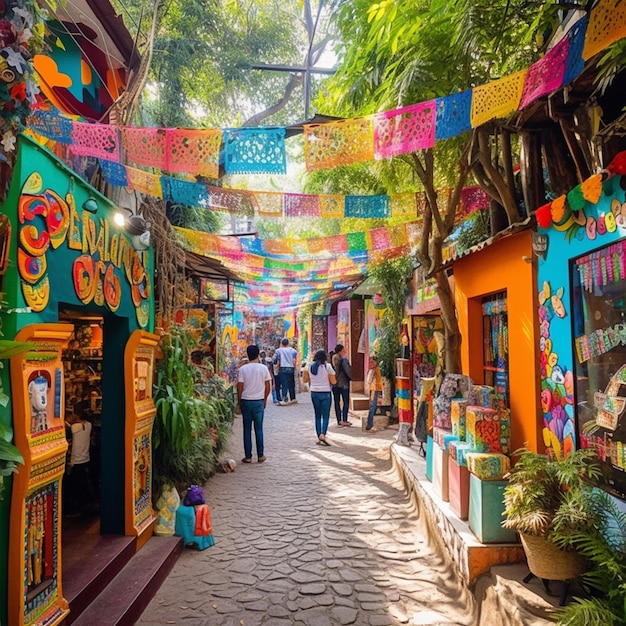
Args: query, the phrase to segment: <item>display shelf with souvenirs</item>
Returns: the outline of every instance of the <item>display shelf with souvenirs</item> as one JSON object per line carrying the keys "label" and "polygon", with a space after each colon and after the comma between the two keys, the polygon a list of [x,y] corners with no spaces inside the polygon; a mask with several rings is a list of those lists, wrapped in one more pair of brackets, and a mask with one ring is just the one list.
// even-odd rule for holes
{"label": "display shelf with souvenirs", "polygon": [[74,333],[67,348],[63,353],[66,400],[66,417],[73,414],[90,419],[95,424],[99,423],[102,405],[101,381],[102,377],[102,318],[89,316],[69,320],[74,326]]}

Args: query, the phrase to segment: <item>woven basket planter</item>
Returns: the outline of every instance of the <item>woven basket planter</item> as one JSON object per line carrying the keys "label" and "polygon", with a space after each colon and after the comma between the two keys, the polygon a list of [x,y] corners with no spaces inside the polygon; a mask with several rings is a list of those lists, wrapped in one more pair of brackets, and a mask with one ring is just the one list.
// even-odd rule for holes
{"label": "woven basket planter", "polygon": [[566,581],[578,578],[587,570],[586,560],[578,553],[574,551],[563,550],[543,537],[539,537],[520,533],[520,538],[527,558],[528,568],[533,575],[540,579]]}

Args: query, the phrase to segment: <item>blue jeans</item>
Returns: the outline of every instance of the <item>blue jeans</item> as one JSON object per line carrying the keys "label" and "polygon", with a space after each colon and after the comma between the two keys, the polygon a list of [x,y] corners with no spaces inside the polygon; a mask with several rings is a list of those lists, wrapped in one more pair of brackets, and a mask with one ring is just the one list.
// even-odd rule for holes
{"label": "blue jeans", "polygon": [[296,399],[295,382],[295,368],[283,367],[279,367],[279,375],[281,382],[281,398],[283,402]]}
{"label": "blue jeans", "polygon": [[326,434],[328,428],[331,404],[331,392],[321,392],[311,391],[311,398],[315,415],[315,425],[316,433],[318,437],[322,434]]}
{"label": "blue jeans", "polygon": [[[334,406],[336,418],[338,423],[348,421],[348,414],[350,390],[350,387],[342,387],[334,386],[332,389],[334,400]],[[341,405],[343,400],[343,406]]]}
{"label": "blue jeans", "polygon": [[243,421],[243,430],[244,450],[246,458],[252,458],[252,425],[254,425],[256,448],[258,458],[264,455],[263,421],[264,415],[264,400],[248,400],[242,399],[240,405]]}
{"label": "blue jeans", "polygon": [[370,406],[368,415],[366,429],[372,429],[374,422],[374,415],[376,411],[378,405],[378,401],[381,393],[380,391],[375,391],[373,397],[370,402]]}

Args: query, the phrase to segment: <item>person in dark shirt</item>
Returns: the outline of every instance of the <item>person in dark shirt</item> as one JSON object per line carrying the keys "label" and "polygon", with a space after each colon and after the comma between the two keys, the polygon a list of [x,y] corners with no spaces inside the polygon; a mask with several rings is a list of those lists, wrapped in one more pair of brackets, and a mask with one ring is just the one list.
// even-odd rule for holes
{"label": "person in dark shirt", "polygon": [[336,374],[336,383],[332,389],[334,401],[334,406],[337,422],[339,426],[352,426],[352,424],[348,419],[348,415],[350,392],[350,383],[352,376],[351,366],[346,354],[345,347],[341,344],[337,344],[334,350],[331,363]]}

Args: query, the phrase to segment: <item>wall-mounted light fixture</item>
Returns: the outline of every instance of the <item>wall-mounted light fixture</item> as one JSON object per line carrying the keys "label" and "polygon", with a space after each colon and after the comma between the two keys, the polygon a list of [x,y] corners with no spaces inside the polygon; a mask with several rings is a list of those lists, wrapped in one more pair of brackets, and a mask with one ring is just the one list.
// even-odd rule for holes
{"label": "wall-mounted light fixture", "polygon": [[130,235],[135,249],[140,251],[148,248],[150,244],[150,234],[151,222],[138,215],[132,215],[125,221],[125,226],[126,232]]}
{"label": "wall-mounted light fixture", "polygon": [[133,216],[131,209],[126,207],[118,207],[117,211],[113,214],[113,221],[115,225],[121,228],[125,227],[127,220],[130,218],[121,211],[124,211],[128,212],[129,216]]}

